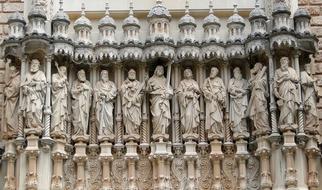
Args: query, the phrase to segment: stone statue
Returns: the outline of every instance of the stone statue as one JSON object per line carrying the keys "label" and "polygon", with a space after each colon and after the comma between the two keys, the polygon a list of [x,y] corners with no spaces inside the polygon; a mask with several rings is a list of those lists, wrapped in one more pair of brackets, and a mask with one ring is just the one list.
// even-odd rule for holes
{"label": "stone statue", "polygon": [[89,118],[89,113],[91,104],[91,100],[92,90],[90,82],[86,80],[86,75],[84,70],[79,70],[77,74],[77,78],[73,83],[71,90],[72,102],[72,121],[74,128],[73,135],[78,136],[87,135],[88,130]]}
{"label": "stone statue", "polygon": [[43,126],[42,120],[43,116],[43,107],[45,98],[46,78],[45,73],[39,70],[40,64],[39,60],[35,59],[33,59],[32,61],[31,59],[30,69],[30,73],[27,73],[25,81],[22,83],[23,101],[22,105],[25,113],[26,123],[28,128],[42,128]]}
{"label": "stone statue", "polygon": [[65,128],[67,124],[68,114],[67,102],[68,94],[67,68],[65,66],[61,66],[58,68],[57,62],[56,65],[58,71],[59,72],[52,75],[52,108],[53,112],[52,117],[52,130],[57,131],[65,132]]}
{"label": "stone statue", "polygon": [[252,91],[251,96],[248,107],[247,114],[253,122],[255,129],[255,134],[259,135],[260,134],[266,134],[270,132],[269,117],[269,113],[267,105],[267,97],[269,96],[268,92],[266,67],[261,64],[263,63],[256,63],[253,69],[251,69],[250,74],[251,72],[251,77],[249,81],[250,87]]}
{"label": "stone statue", "polygon": [[216,67],[212,67],[211,70],[210,75],[204,82],[202,90],[205,98],[206,106],[206,130],[207,128],[209,134],[214,135],[219,137],[217,138],[223,138],[223,107],[225,106],[226,90],[225,86],[222,79],[218,76],[219,71]]}
{"label": "stone statue", "polygon": [[308,131],[313,132],[313,133],[317,131],[317,128],[319,124],[319,120],[317,112],[317,107],[316,102],[317,104],[317,98],[318,88],[316,84],[316,79],[312,76],[311,71],[311,65],[306,63],[305,67],[305,71],[301,71],[301,81],[303,94],[303,98],[305,115],[305,130]]}
{"label": "stone statue", "polygon": [[181,81],[179,85],[176,93],[178,94],[178,100],[180,108],[181,122],[184,134],[196,134],[200,122],[199,113],[200,112],[199,103],[200,89],[198,83],[191,77],[193,77],[191,69],[185,69],[184,72],[184,80]]}
{"label": "stone statue", "polygon": [[233,78],[229,80],[228,90],[230,97],[230,110],[229,108],[230,120],[233,122],[232,127],[233,134],[234,138],[238,138],[242,137],[246,138],[249,137],[249,133],[247,131],[246,114],[248,103],[247,95],[248,93],[248,82],[244,79],[242,78],[242,74],[240,69],[241,68],[237,67],[233,69]]}
{"label": "stone statue", "polygon": [[114,134],[113,129],[114,118],[113,117],[113,111],[114,107],[113,102],[117,95],[117,90],[115,84],[111,81],[109,81],[108,71],[106,70],[102,70],[101,73],[101,80],[97,82],[94,88],[94,97],[95,107],[96,121],[98,129],[99,135],[109,135]]}
{"label": "stone statue", "polygon": [[297,88],[297,84],[299,80],[296,72],[293,68],[289,67],[289,58],[287,57],[282,57],[280,60],[280,64],[281,64],[280,68],[276,70],[274,78],[274,93],[277,98],[278,98],[277,105],[278,105],[280,110],[279,125],[291,125],[295,124],[295,120],[297,111],[297,108],[299,104],[299,96]]}
{"label": "stone statue", "polygon": [[125,127],[125,133],[128,135],[138,135],[139,133],[139,128],[141,124],[142,119],[141,114],[142,99],[143,95],[142,91],[144,87],[144,84],[142,84],[137,80],[136,79],[136,71],[132,69],[128,71],[128,77],[123,83],[121,87],[122,101],[123,120]]}
{"label": "stone statue", "polygon": [[173,90],[169,84],[169,82],[164,76],[164,70],[163,66],[157,66],[152,77],[148,80],[147,85],[147,91],[148,91],[150,95],[151,109],[153,129],[153,133],[154,135],[165,134],[167,133],[167,129],[170,124],[171,120],[170,104],[169,100],[170,100],[173,94]]}
{"label": "stone statue", "polygon": [[[10,77],[8,81],[6,81],[6,82],[4,90],[4,94],[5,100],[4,99],[5,117],[5,132],[7,133],[8,137],[13,137],[17,134],[18,120],[19,97],[20,87],[20,74],[16,67],[14,66],[10,66]],[[11,61],[10,59],[9,62]]]}

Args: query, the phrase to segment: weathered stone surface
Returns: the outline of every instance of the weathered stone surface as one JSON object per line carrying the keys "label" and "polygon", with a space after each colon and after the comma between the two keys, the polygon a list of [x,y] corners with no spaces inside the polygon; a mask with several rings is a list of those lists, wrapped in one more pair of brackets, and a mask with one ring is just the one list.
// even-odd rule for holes
{"label": "weathered stone surface", "polygon": [[24,6],[24,4],[22,3],[15,3],[9,2],[11,3],[6,3],[2,4],[2,11],[5,12],[13,12],[23,10]]}

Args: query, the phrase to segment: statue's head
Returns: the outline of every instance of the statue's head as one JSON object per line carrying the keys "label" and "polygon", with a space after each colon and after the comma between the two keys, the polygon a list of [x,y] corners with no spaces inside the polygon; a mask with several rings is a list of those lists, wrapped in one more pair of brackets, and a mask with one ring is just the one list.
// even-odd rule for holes
{"label": "statue's head", "polygon": [[107,70],[102,70],[101,73],[101,79],[104,83],[105,82],[109,81],[109,77],[108,72]]}
{"label": "statue's head", "polygon": [[283,57],[280,59],[281,69],[283,70],[287,70],[287,69],[289,66],[289,58],[287,57]]}
{"label": "statue's head", "polygon": [[66,66],[60,66],[59,69],[66,77],[67,74],[67,70]]}
{"label": "statue's head", "polygon": [[210,73],[210,78],[215,78],[217,76],[219,71],[217,67],[212,67]]}
{"label": "statue's head", "polygon": [[239,67],[235,67],[233,71],[234,78],[239,80],[243,78],[242,77],[241,71]]}
{"label": "statue's head", "polygon": [[12,65],[11,67],[10,65],[9,71],[10,69],[10,74],[11,76],[15,75],[18,71],[16,67],[17,66]]}
{"label": "statue's head", "polygon": [[31,62],[30,68],[30,72],[34,73],[38,71],[39,71],[40,63],[38,59],[32,59]]}
{"label": "statue's head", "polygon": [[184,78],[187,79],[191,79],[193,75],[192,72],[192,70],[190,69],[185,69],[184,72]]}
{"label": "statue's head", "polygon": [[86,80],[86,74],[84,70],[82,69],[80,70],[79,70],[77,74],[78,78],[81,82],[85,82]]}
{"label": "statue's head", "polygon": [[311,74],[311,69],[312,71],[311,64],[305,64],[304,67],[305,71],[310,74]]}
{"label": "statue's head", "polygon": [[262,69],[263,68],[263,64],[261,62],[257,62],[254,66],[255,70],[258,71]]}
{"label": "statue's head", "polygon": [[160,77],[164,75],[164,70],[163,66],[159,65],[160,66],[157,66],[155,70],[154,75]]}
{"label": "statue's head", "polygon": [[136,78],[136,71],[134,69],[130,69],[128,72],[128,79],[132,81],[134,81]]}

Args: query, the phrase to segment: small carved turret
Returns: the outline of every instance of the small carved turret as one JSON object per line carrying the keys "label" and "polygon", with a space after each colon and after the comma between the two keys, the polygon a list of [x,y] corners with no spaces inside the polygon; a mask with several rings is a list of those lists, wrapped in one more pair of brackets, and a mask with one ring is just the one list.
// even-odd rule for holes
{"label": "small carved turret", "polygon": [[150,11],[147,17],[150,25],[149,29],[150,37],[151,41],[153,42],[157,40],[168,41],[169,41],[170,37],[169,27],[170,27],[171,16],[168,10],[165,6],[162,5],[162,1],[161,0],[157,0],[155,5]]}
{"label": "small carved turret", "polygon": [[69,16],[64,12],[63,7],[63,0],[60,0],[60,6],[59,10],[54,16],[52,20],[53,33],[53,37],[56,38],[62,37],[63,38],[68,38],[68,30],[70,22]]}
{"label": "small carved turret", "polygon": [[79,43],[87,45],[92,43],[90,38],[91,34],[92,27],[91,22],[85,15],[85,6],[83,2],[82,4],[82,10],[81,17],[80,17],[75,21],[74,28],[76,35],[76,42]]}
{"label": "small carved turret", "polygon": [[311,17],[310,14],[307,9],[301,8],[300,8],[295,12],[294,17],[294,23],[295,27],[294,27],[296,32],[300,34],[310,34],[311,32],[310,21]]}
{"label": "small carved turret", "polygon": [[189,8],[189,2],[190,1],[186,0],[185,13],[185,14],[179,21],[179,25],[181,36],[180,34],[181,38],[180,40],[183,42],[188,41],[194,42],[195,40],[195,30],[197,26],[196,23],[195,19],[190,15]]}
{"label": "small carved turret", "polygon": [[22,15],[17,10],[16,12],[9,16],[8,19],[9,31],[9,35],[8,33],[9,38],[23,38],[25,34],[25,32],[24,28],[26,24],[26,23]]}
{"label": "small carved turret", "polygon": [[218,32],[219,32],[221,24],[220,23],[219,18],[214,15],[213,6],[213,0],[210,0],[209,7],[209,15],[205,18],[204,19],[203,25],[204,31],[204,38],[206,42],[214,41],[218,42],[219,40]]}
{"label": "small carved turret", "polygon": [[290,18],[291,12],[285,1],[286,0],[280,0],[275,3],[274,3],[272,15],[273,17],[273,30],[278,31],[284,30],[288,31],[291,30],[291,20]]}
{"label": "small carved turret", "polygon": [[250,12],[249,19],[251,26],[251,35],[254,36],[259,35],[263,35],[267,34],[267,27],[266,22],[268,19],[266,15],[264,10],[260,8],[258,0],[256,0],[256,2],[255,9],[254,9]]}
{"label": "small carved turret", "polygon": [[244,20],[238,13],[237,5],[235,3],[234,8],[234,14],[228,19],[227,26],[229,30],[229,36],[228,41],[232,42],[241,41],[243,40],[243,34],[245,26],[245,22]]}
{"label": "small carved turret", "polygon": [[46,27],[46,23],[45,23],[47,18],[46,15],[46,13],[43,7],[40,3],[39,0],[34,0],[32,8],[28,15],[29,22],[28,29],[28,33],[30,34],[34,33],[41,34],[46,34],[45,27]]}
{"label": "small carved turret", "polygon": [[105,15],[99,22],[99,26],[98,26],[100,33],[100,43],[104,43],[106,42],[110,44],[116,43],[115,38],[115,31],[116,27],[114,19],[110,16],[109,8],[109,4],[107,1],[105,9],[106,10]]}
{"label": "small carved turret", "polygon": [[129,15],[123,22],[124,40],[125,43],[134,42],[134,43],[138,43],[139,41],[139,37],[140,25],[139,21],[135,16],[134,18],[133,7],[133,1],[131,0],[130,4],[130,8]]}

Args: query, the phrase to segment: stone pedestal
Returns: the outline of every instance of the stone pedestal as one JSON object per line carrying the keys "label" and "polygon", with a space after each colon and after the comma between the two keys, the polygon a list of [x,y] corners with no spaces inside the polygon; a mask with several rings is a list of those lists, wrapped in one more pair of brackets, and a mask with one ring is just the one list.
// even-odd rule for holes
{"label": "stone pedestal", "polygon": [[113,190],[111,182],[110,169],[110,164],[113,159],[112,150],[112,143],[114,139],[114,136],[108,137],[99,136],[98,139],[100,143],[101,152],[99,156],[99,160],[101,161],[102,165],[102,186],[100,190]]}
{"label": "stone pedestal", "polygon": [[76,181],[75,190],[83,190],[87,189],[85,187],[85,164],[87,160],[86,150],[87,146],[87,144],[86,144],[89,140],[89,136],[74,136],[73,139],[75,142],[75,154],[73,160],[76,162],[77,166],[77,175]]}
{"label": "stone pedestal", "polygon": [[240,190],[246,190],[247,188],[247,182],[246,165],[246,160],[248,159],[249,155],[248,151],[247,150],[247,141],[246,141],[242,139],[238,139],[236,143],[237,150],[236,155],[237,158],[239,163],[239,186]]}
{"label": "stone pedestal", "polygon": [[220,190],[222,189],[221,178],[221,160],[223,159],[224,155],[222,151],[222,144],[221,140],[217,139],[215,139],[210,143],[211,149],[210,156],[211,156],[213,164],[213,170],[214,180],[212,188],[214,190]]}
{"label": "stone pedestal", "polygon": [[4,190],[15,190],[16,188],[16,184],[15,169],[16,153],[15,144],[14,140],[8,140],[6,144],[5,145],[5,152],[3,155],[3,159],[6,160],[7,160],[7,173],[5,179]]}
{"label": "stone pedestal", "polygon": [[286,129],[283,133],[284,140],[283,149],[285,157],[286,163],[286,174],[285,185],[288,190],[296,190],[297,188],[297,179],[296,174],[297,172],[295,166],[295,161],[294,154],[297,147],[296,143],[295,142],[295,133],[287,128]]}
{"label": "stone pedestal", "polygon": [[262,190],[270,190],[272,187],[272,182],[270,168],[270,157],[271,151],[270,144],[268,138],[268,136],[262,136],[257,138],[257,149],[255,154],[260,157],[260,164],[261,172],[260,170],[261,181],[260,185]]}
{"label": "stone pedestal", "polygon": [[309,140],[306,145],[305,149],[308,159],[308,175],[307,184],[310,190],[318,190],[319,188],[319,180],[317,166],[317,159],[320,153],[320,151],[318,147],[317,146],[317,140],[315,137],[311,136],[309,139]]}
{"label": "stone pedestal", "polygon": [[185,152],[184,157],[187,162],[187,166],[188,170],[187,169],[188,175],[187,190],[195,190],[197,189],[196,178],[195,159],[196,160],[198,156],[197,157],[196,146],[197,144],[191,140],[185,142]]}
{"label": "stone pedestal", "polygon": [[53,137],[55,142],[53,146],[52,154],[53,164],[53,171],[51,183],[51,190],[62,190],[64,189],[63,184],[63,164],[64,160],[68,158],[67,154],[65,151],[65,147],[66,141],[65,137],[63,133],[55,132],[56,133],[52,133],[52,137]]}
{"label": "stone pedestal", "polygon": [[125,159],[127,160],[128,164],[128,185],[127,190],[138,190],[136,175],[136,169],[135,171],[136,166],[136,162],[138,159],[138,155],[137,150],[138,144],[134,141],[138,141],[139,140],[139,136],[129,135],[123,136],[126,143],[126,150]]}
{"label": "stone pedestal", "polygon": [[25,129],[25,133],[27,137],[26,136],[27,142],[26,152],[28,159],[28,166],[26,178],[26,189],[29,190],[37,190],[38,188],[38,184],[37,177],[38,179],[37,170],[37,158],[39,154],[39,137],[42,131],[42,129],[40,128],[33,128],[29,129]]}

